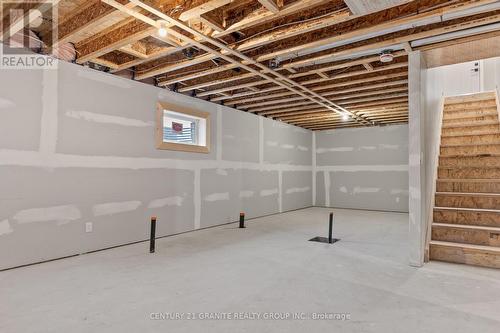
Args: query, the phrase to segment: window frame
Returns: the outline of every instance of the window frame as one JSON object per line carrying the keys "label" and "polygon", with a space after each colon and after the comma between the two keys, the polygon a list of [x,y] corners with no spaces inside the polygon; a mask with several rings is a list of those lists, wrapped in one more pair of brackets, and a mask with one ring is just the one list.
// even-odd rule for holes
{"label": "window frame", "polygon": [[[156,148],[160,150],[167,150],[199,153],[203,153],[207,154],[210,153],[210,127],[211,129],[210,114],[209,112],[200,111],[163,102],[157,102],[156,121]],[[206,123],[205,136],[206,134],[206,146],[168,142],[163,142],[164,134],[164,111],[171,111],[193,117],[204,119]],[[198,135],[200,129],[198,127],[196,135]]]}

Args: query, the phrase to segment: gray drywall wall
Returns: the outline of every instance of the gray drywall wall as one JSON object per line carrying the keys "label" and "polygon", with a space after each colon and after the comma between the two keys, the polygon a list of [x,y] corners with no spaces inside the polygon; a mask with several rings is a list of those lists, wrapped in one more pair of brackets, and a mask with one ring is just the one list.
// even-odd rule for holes
{"label": "gray drywall wall", "polygon": [[397,125],[396,126],[344,129],[315,132],[316,152],[316,206],[393,211],[408,212],[408,125]]}
{"label": "gray drywall wall", "polygon": [[[149,232],[149,216],[158,215],[157,236],[164,236],[235,221],[243,210],[249,218],[312,206],[312,132],[214,104],[71,64],[60,62],[58,70],[0,70],[0,251],[0,269],[67,256],[147,239]],[[160,101],[209,112],[211,116],[211,153],[205,154],[155,150],[154,132],[156,104]],[[86,234],[84,225],[92,222],[93,231]]]}

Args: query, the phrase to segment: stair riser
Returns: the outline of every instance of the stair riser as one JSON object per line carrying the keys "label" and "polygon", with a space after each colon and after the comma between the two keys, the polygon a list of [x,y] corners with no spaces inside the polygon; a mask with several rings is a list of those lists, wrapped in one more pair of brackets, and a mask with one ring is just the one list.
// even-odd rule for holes
{"label": "stair riser", "polygon": [[474,144],[495,143],[500,142],[500,132],[499,134],[481,135],[472,136],[450,137],[443,137],[441,141],[441,145],[456,145],[463,144],[461,145]]}
{"label": "stair riser", "polygon": [[500,165],[500,156],[490,156],[486,157],[480,156],[482,157],[440,157],[439,162],[439,166],[444,167],[493,167]]}
{"label": "stair riser", "polygon": [[433,215],[433,221],[437,223],[458,224],[471,225],[493,227],[500,227],[500,213],[486,212],[454,211],[434,210]]}
{"label": "stair riser", "polygon": [[450,192],[473,193],[500,193],[500,182],[464,182],[442,181],[438,181],[436,187],[436,191],[441,192]]}
{"label": "stair riser", "polygon": [[498,116],[496,115],[488,115],[486,116],[481,116],[473,117],[469,118],[469,117],[465,118],[449,119],[444,119],[443,121],[443,125],[452,125],[459,124],[457,125],[472,123],[472,122],[481,121],[498,121]]}
{"label": "stair riser", "polygon": [[444,105],[444,111],[446,112],[450,112],[460,110],[472,110],[492,108],[496,108],[496,101],[493,99],[489,100],[474,102],[449,104]]}
{"label": "stair riser", "polygon": [[458,168],[448,169],[439,167],[438,172],[438,178],[441,179],[500,179],[500,168],[483,169],[481,168]]}
{"label": "stair riser", "polygon": [[443,116],[443,120],[447,121],[448,120],[463,118],[474,117],[479,117],[487,115],[498,115],[497,111],[495,106],[495,108],[488,108],[472,110],[460,110],[444,112]]}
{"label": "stair riser", "polygon": [[496,232],[492,232],[487,230],[473,229],[466,229],[458,227],[450,227],[438,226],[432,225],[432,240],[435,240],[453,242],[467,244],[490,246],[500,247],[500,233]]}
{"label": "stair riser", "polygon": [[465,135],[470,135],[479,133],[487,131],[499,131],[500,127],[498,124],[493,124],[489,125],[485,125],[473,126],[463,127],[447,128],[443,128],[442,130],[442,134],[445,135],[454,135],[458,134]]}
{"label": "stair riser", "polygon": [[500,268],[500,255],[487,251],[475,250],[452,247],[430,244],[430,259],[435,260],[451,262],[465,264],[481,266],[485,267]]}
{"label": "stair riser", "polygon": [[461,196],[445,195],[437,194],[435,198],[435,205],[439,207],[445,207],[468,208],[491,209],[496,209],[500,210],[500,198],[498,197],[467,196]]}
{"label": "stair riser", "polygon": [[442,156],[459,155],[457,156],[464,155],[479,154],[483,155],[492,154],[500,154],[500,145],[479,145],[475,146],[471,146],[449,147],[442,147],[440,150]]}

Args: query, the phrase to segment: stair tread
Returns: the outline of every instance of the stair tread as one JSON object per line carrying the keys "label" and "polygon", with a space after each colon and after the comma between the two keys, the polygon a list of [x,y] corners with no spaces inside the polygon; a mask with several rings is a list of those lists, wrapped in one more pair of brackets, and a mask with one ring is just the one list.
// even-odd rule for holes
{"label": "stair tread", "polygon": [[467,124],[451,124],[443,125],[442,127],[443,129],[458,128],[477,127],[484,126],[495,125],[499,125],[499,122],[497,121],[476,121],[478,122]]}
{"label": "stair tread", "polygon": [[500,182],[500,179],[457,179],[446,179],[442,178],[444,179],[437,179],[438,182],[446,182],[473,183],[483,183]]}
{"label": "stair tread", "polygon": [[476,230],[491,231],[500,233],[500,227],[479,226],[477,225],[456,224],[445,223],[434,222],[433,221],[432,226],[455,228],[467,229]]}
{"label": "stair tread", "polygon": [[499,135],[500,133],[500,129],[497,131],[491,131],[479,132],[475,134],[443,134],[440,136],[446,138],[455,137],[461,137],[478,136],[497,135]]}
{"label": "stair tread", "polygon": [[473,208],[453,207],[441,207],[438,206],[434,207],[434,210],[449,211],[465,211],[469,212],[488,213],[495,213],[500,214],[500,210],[491,209]]}
{"label": "stair tread", "polygon": [[441,148],[448,148],[465,147],[484,146],[488,146],[490,145],[495,146],[500,145],[500,141],[493,141],[495,142],[485,143],[483,142],[479,143],[475,143],[457,144],[447,144],[441,145]]}
{"label": "stair tread", "polygon": [[500,247],[489,246],[483,245],[479,245],[463,243],[451,242],[434,240],[430,240],[430,245],[446,246],[451,247],[460,248],[464,248],[472,250],[483,251],[494,252],[500,254]]}
{"label": "stair tread", "polygon": [[481,193],[461,192],[436,192],[436,195],[440,195],[457,196],[471,196],[490,197],[500,197],[500,193]]}

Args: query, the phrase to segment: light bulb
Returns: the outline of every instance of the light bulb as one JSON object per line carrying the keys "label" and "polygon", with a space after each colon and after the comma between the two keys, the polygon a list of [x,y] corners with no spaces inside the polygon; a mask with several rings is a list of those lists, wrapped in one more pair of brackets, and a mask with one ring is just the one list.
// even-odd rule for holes
{"label": "light bulb", "polygon": [[350,117],[349,116],[348,114],[343,114],[342,119],[344,121],[348,121]]}
{"label": "light bulb", "polygon": [[158,21],[158,27],[159,25],[158,31],[158,35],[163,38],[167,37],[168,32],[166,22],[162,21]]}

